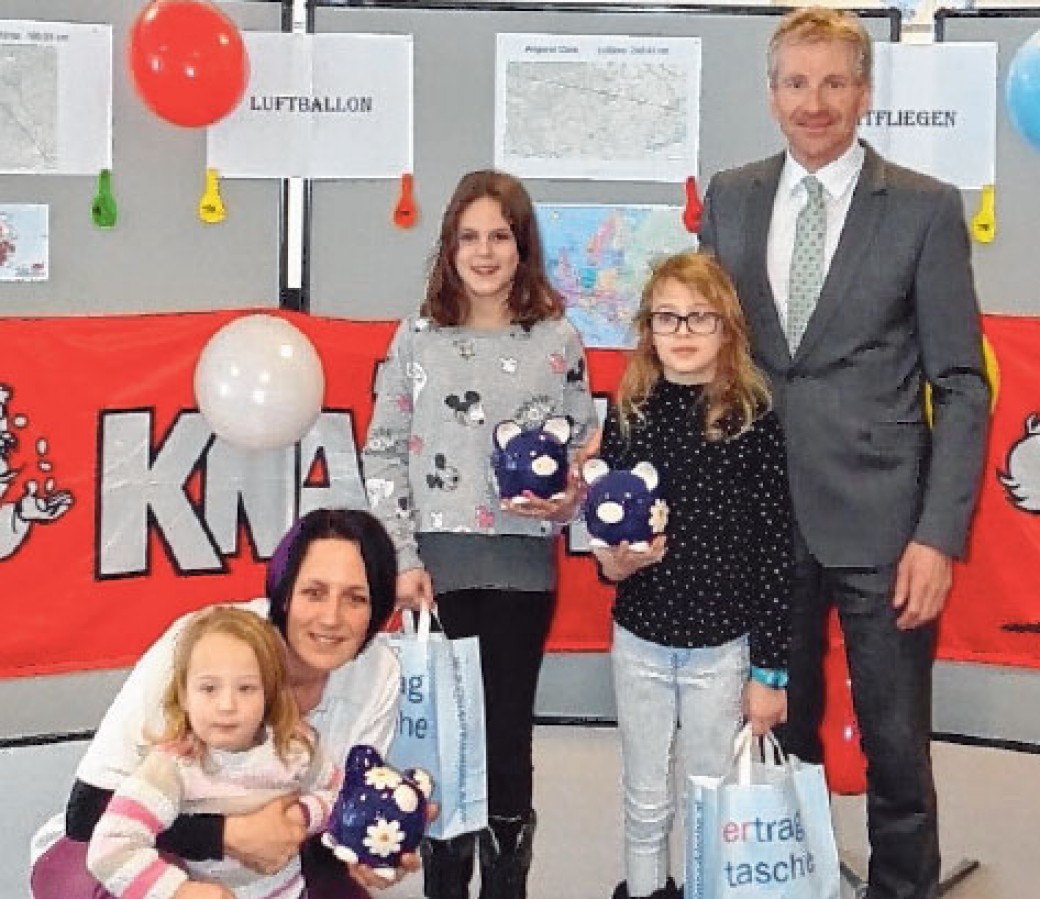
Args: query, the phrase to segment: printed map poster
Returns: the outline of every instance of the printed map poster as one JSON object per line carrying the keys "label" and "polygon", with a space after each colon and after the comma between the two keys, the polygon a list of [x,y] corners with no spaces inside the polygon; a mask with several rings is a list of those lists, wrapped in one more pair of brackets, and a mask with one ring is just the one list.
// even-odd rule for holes
{"label": "printed map poster", "polygon": [[229,116],[207,129],[207,166],[217,169],[222,177],[397,178],[413,169],[413,36],[335,33],[299,34],[247,32],[243,35],[250,57],[250,78],[243,100]]}
{"label": "printed map poster", "polygon": [[504,33],[497,36],[495,130],[495,166],[524,178],[681,182],[698,171],[701,44],[700,38],[635,37],[614,35],[569,35]]}
{"label": "printed map poster", "polygon": [[10,20],[0,20],[0,173],[96,175],[101,169],[112,168],[112,29],[110,25]]}
{"label": "printed map poster", "polygon": [[682,208],[662,205],[604,205],[536,204],[536,212],[547,269],[551,282],[565,297],[568,318],[578,330],[587,348],[627,348],[635,345],[632,323],[638,309],[642,290],[654,261],[673,253],[697,248],[697,238],[682,225]]}
{"label": "printed map poster", "polygon": [[0,206],[0,281],[46,281],[48,277],[49,244],[48,231],[49,207],[41,204],[10,204]]}
{"label": "printed map poster", "polygon": [[997,43],[955,43],[928,44],[876,44],[873,106],[860,123],[859,134],[887,158],[953,184],[962,189],[978,189],[995,182]]}

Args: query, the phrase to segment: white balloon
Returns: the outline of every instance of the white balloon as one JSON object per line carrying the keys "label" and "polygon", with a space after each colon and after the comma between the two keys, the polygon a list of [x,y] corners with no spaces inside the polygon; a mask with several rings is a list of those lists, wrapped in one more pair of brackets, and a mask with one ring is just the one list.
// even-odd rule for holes
{"label": "white balloon", "polygon": [[194,373],[194,391],[199,410],[218,437],[241,448],[259,450],[285,447],[299,440],[314,424],[322,408],[325,382],[321,361],[312,343],[298,328],[282,318],[265,314],[253,314],[238,318],[221,327],[209,340],[200,354]]}

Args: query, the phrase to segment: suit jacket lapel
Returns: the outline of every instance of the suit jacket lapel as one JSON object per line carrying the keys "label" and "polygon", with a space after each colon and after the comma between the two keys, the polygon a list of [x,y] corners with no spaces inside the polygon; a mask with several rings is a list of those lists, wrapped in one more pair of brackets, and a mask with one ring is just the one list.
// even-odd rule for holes
{"label": "suit jacket lapel", "polygon": [[870,146],[865,144],[866,156],[853,195],[840,238],[826,276],[817,305],[809,321],[804,335],[794,357],[799,358],[810,352],[824,333],[828,323],[848,294],[849,287],[860,275],[860,270],[873,239],[874,232],[880,225],[884,209],[885,181],[883,160]]}
{"label": "suit jacket lapel", "polygon": [[758,332],[757,346],[760,352],[772,366],[786,366],[790,359],[784,326],[780,319],[768,274],[768,238],[775,196],[786,155],[781,153],[765,161],[761,170],[755,177],[748,196],[747,219],[748,258],[754,261],[750,295],[742,298],[753,326]]}

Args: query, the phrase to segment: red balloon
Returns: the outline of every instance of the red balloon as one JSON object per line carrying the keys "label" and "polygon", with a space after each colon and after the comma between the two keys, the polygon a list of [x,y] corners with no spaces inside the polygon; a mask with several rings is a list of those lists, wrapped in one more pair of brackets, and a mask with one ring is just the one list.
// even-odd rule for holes
{"label": "red balloon", "polygon": [[830,622],[828,645],[824,660],[825,700],[824,713],[820,730],[826,779],[831,792],[844,795],[859,795],[866,792],[866,775],[867,763],[861,747],[858,723],[853,709],[850,677],[847,665],[844,639],[835,613]]}
{"label": "red balloon", "polygon": [[174,124],[187,127],[200,127],[212,124],[231,112],[242,98],[249,76],[248,55],[238,28],[221,10],[205,0],[153,0],[139,13],[130,30],[128,51],[130,71],[135,88],[143,101],[157,115]]}

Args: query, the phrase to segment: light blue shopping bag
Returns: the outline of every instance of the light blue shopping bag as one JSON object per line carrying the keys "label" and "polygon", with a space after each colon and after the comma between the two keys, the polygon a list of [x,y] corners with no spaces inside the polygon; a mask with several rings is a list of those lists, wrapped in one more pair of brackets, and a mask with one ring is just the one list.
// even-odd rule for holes
{"label": "light blue shopping bag", "polygon": [[397,654],[401,668],[401,691],[397,729],[387,758],[398,770],[421,766],[431,774],[434,784],[433,799],[439,806],[439,814],[427,831],[432,838],[445,839],[487,827],[486,747],[483,686],[478,638],[474,637],[451,640],[442,632],[431,632],[431,611],[419,612],[417,627],[410,611],[403,614],[404,630],[389,636],[389,644]]}
{"label": "light blue shopping bag", "polygon": [[839,862],[822,766],[803,763],[794,756],[785,756],[772,735],[756,741],[748,725],[736,738],[733,769],[722,778],[689,777],[686,804],[686,899],[840,899]]}

